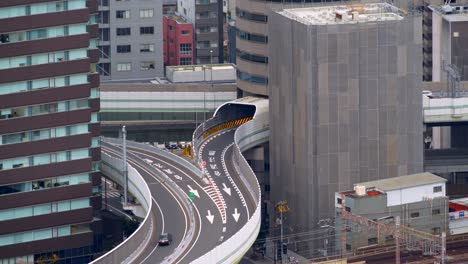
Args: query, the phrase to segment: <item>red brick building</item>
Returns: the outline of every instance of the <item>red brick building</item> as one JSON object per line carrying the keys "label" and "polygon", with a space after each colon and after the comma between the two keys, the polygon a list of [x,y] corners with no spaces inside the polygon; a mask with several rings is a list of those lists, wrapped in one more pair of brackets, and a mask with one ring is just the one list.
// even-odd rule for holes
{"label": "red brick building", "polygon": [[189,65],[194,64],[195,53],[194,44],[194,34],[193,25],[184,20],[182,17],[176,16],[164,16],[163,28],[164,40],[163,48],[164,52],[164,66],[183,65]]}

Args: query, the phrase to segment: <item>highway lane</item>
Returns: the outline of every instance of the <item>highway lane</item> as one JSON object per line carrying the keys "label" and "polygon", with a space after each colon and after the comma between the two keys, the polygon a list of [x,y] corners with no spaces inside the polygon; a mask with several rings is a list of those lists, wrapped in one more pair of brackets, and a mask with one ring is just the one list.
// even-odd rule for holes
{"label": "highway lane", "polygon": [[[128,155],[128,161],[142,176],[148,184],[153,197],[153,214],[155,221],[157,231],[152,236],[148,246],[140,256],[135,263],[159,263],[167,256],[171,254],[180,243],[186,234],[188,227],[187,213],[181,204],[177,200],[171,190],[159,181],[150,165],[144,163],[138,158]],[[158,242],[159,234],[163,232],[168,232],[172,234],[172,243],[168,246],[158,246]],[[102,146],[105,153],[120,157],[121,150],[114,146],[104,143]],[[179,263],[187,263],[182,261]]]}
{"label": "highway lane", "polygon": [[222,190],[226,203],[226,220],[228,223],[228,229],[225,236],[227,238],[235,234],[247,222],[255,207],[255,205],[248,191],[240,179],[231,163],[232,148],[234,137],[235,129],[231,129],[220,132],[209,137],[203,144],[200,151],[202,160],[207,162],[206,169],[208,178],[217,186]]}

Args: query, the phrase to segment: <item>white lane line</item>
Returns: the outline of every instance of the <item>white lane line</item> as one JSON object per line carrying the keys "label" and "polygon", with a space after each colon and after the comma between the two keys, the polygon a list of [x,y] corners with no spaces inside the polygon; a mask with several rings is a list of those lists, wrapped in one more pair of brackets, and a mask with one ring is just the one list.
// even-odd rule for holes
{"label": "white lane line", "polygon": [[226,232],[226,227],[223,227],[222,231],[223,233]]}
{"label": "white lane line", "polygon": [[[159,210],[162,216],[162,229],[161,233],[164,233],[165,224],[164,215],[162,210],[160,206],[154,198],[153,196],[152,199],[155,203]],[[153,249],[140,263],[144,263],[149,257],[153,255],[154,251],[156,250],[159,245],[159,243],[156,243],[156,245]],[[158,233],[157,235],[157,240],[158,238]],[[155,220],[156,222],[156,219]]]}
{"label": "white lane line", "polygon": [[[128,163],[133,163],[133,165],[138,167],[142,170],[146,172],[149,176],[153,178],[157,181],[161,183],[161,187],[162,186],[165,188],[178,204],[182,211],[184,215],[185,221],[185,228],[183,236],[184,239],[185,237],[187,232],[188,224],[187,217],[186,213],[178,199],[175,196],[165,185],[166,184],[162,184],[159,179],[146,169],[137,163],[133,161],[132,162],[132,158],[128,158]],[[139,263],[142,263],[148,259],[153,253],[157,247],[157,245],[142,262]],[[110,149],[106,150],[109,152],[117,153],[117,152]],[[153,193],[152,195],[152,199],[157,203],[155,199],[154,198]],[[182,240],[177,247],[183,242],[183,238]],[[201,230],[201,220],[200,223],[200,229],[198,230]],[[161,209],[158,204],[158,206],[161,212],[162,213]],[[198,214],[198,209],[196,209],[196,210]]]}
{"label": "white lane line", "polygon": [[[202,227],[203,221],[202,223],[201,215],[196,205],[192,200],[192,203],[196,212],[197,213],[200,227],[198,231],[197,236],[194,242],[191,246],[186,252],[180,259],[177,263],[178,263],[184,259],[190,252],[197,243],[201,233]],[[190,179],[201,189],[203,189],[200,184],[196,181],[193,178],[183,171],[179,169],[175,166],[159,158],[155,158],[160,162],[163,163],[171,167],[180,172],[186,176]],[[138,154],[154,158],[153,156],[137,151],[129,151],[131,152],[138,153]],[[131,147],[131,148],[140,150],[141,151],[148,151],[143,149],[135,147]],[[157,180],[159,182],[160,182],[158,178],[150,174],[150,176]],[[164,185],[163,186],[167,189]],[[176,200],[178,203],[177,199]]]}

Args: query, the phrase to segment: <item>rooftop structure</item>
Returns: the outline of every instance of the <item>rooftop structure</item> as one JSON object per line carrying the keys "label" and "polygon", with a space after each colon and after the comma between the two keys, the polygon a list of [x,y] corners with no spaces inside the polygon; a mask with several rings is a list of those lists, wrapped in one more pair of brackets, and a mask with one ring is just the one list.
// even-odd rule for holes
{"label": "rooftop structure", "polygon": [[280,13],[287,17],[308,25],[342,24],[364,23],[369,22],[381,21],[402,20],[402,11],[394,6],[384,3],[376,3],[374,4],[354,4],[305,8],[286,9]]}
{"label": "rooftop structure", "polygon": [[385,192],[400,189],[410,188],[418,186],[439,183],[445,183],[447,180],[431,173],[425,172],[426,173],[421,173],[390,178],[386,179],[366,182],[356,184],[355,186],[359,185],[368,188],[372,188],[372,187],[376,188]]}
{"label": "rooftop structure", "polygon": [[232,64],[208,64],[206,65],[196,65],[174,66],[167,66],[166,69],[167,79],[171,82],[175,83],[194,82],[235,82],[236,77],[235,66]]}

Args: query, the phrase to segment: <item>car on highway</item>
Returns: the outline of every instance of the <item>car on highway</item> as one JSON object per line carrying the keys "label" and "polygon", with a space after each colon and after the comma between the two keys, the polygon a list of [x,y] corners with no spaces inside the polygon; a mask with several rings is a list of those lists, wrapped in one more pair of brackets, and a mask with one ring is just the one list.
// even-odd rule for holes
{"label": "car on highway", "polygon": [[161,246],[170,245],[172,241],[172,239],[171,234],[167,233],[162,233],[159,238],[158,243]]}

